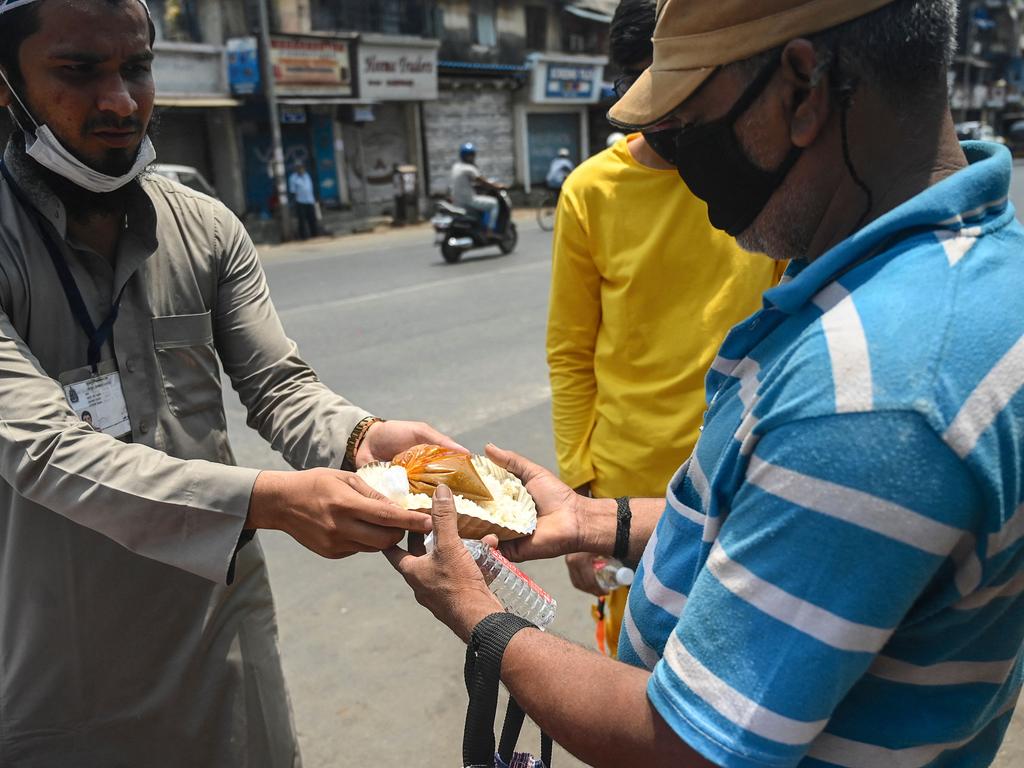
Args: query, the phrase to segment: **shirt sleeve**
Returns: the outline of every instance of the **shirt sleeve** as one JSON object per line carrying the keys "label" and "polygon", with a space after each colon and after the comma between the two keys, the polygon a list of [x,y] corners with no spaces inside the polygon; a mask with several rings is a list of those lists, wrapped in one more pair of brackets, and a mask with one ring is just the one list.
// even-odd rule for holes
{"label": "shirt sleeve", "polygon": [[750,460],[743,483],[688,597],[682,617],[670,636],[647,690],[655,707],[682,739],[716,764],[729,768],[797,766],[812,750],[838,708],[843,707],[843,724],[867,733],[885,732],[885,719],[906,715],[887,711],[880,702],[845,701],[852,688],[879,666],[910,666],[885,656],[899,652],[889,645],[898,627],[956,598],[957,587],[977,573],[974,535],[984,503],[969,471],[916,413],[834,415],[784,426],[763,435]]}
{"label": "shirt sleeve", "polygon": [[237,218],[225,209],[216,221],[223,236],[221,264],[214,318],[215,343],[224,368],[247,411],[247,421],[293,468],[342,467],[349,436],[359,422],[370,414],[333,392],[322,383],[314,371],[299,355],[295,343],[286,336],[271,299],[268,285],[255,246]]}
{"label": "shirt sleeve", "polygon": [[0,313],[0,476],[19,496],[110,538],[132,552],[220,583],[224,580],[246,517],[257,471],[201,461],[183,461],[146,446],[124,443],[84,425],[69,406],[60,385],[47,375],[4,313]]}
{"label": "shirt sleeve", "polygon": [[595,478],[591,457],[590,442],[594,425],[597,390],[594,367],[596,341],[601,319],[601,276],[595,263],[579,212],[570,192],[566,191],[560,198],[554,235],[553,268],[547,336],[547,356],[552,393],[553,424],[557,458],[562,480],[574,488],[590,482]]}

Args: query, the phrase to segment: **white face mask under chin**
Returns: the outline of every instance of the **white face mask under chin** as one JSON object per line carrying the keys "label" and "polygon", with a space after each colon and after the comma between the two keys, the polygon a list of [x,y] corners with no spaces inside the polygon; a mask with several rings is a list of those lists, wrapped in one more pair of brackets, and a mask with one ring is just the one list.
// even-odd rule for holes
{"label": "white face mask under chin", "polygon": [[136,178],[156,157],[156,151],[147,135],[141,143],[133,166],[127,173],[116,177],[106,175],[86,165],[65,148],[47,125],[38,123],[25,103],[11,84],[6,72],[0,69],[0,77],[34,126],[34,132],[27,131],[10,106],[9,110],[14,122],[22,128],[26,138],[26,154],[41,165],[84,189],[97,193],[108,193],[121,188]]}
{"label": "white face mask under chin", "polygon": [[46,124],[36,126],[34,136],[26,133],[26,154],[41,165],[84,189],[97,193],[108,193],[121,188],[136,178],[156,157],[155,149],[149,137],[145,137],[139,148],[134,164],[128,172],[119,176],[110,176],[95,170],[81,161],[65,148]]}

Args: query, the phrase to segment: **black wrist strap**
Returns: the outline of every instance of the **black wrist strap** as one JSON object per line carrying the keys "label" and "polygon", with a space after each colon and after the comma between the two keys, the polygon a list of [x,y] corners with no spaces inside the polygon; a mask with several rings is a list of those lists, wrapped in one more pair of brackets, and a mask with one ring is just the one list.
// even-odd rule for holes
{"label": "black wrist strap", "polygon": [[[500,680],[501,662],[507,645],[518,632],[527,628],[537,628],[534,624],[511,613],[494,613],[482,620],[473,630],[467,649],[465,669],[465,680],[469,697],[463,744],[463,766],[493,766],[495,751],[494,726]],[[518,704],[511,697],[502,732],[500,753],[506,761],[510,760],[520,733],[525,716]],[[550,768],[551,743],[549,738],[542,735],[542,760]]]}
{"label": "black wrist strap", "polygon": [[629,496],[616,499],[617,505],[617,521],[615,545],[614,544],[613,556],[620,561],[627,561],[629,552],[630,538],[632,515]]}

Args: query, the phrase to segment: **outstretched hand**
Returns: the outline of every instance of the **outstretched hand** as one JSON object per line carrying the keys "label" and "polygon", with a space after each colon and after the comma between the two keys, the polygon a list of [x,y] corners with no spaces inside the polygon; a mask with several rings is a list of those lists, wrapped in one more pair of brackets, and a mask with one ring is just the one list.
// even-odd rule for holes
{"label": "outstretched hand", "polygon": [[558,557],[582,550],[585,515],[582,505],[586,500],[557,478],[553,473],[515,453],[501,449],[491,444],[486,447],[487,456],[496,463],[521,479],[537,505],[538,517],[536,530],[532,536],[503,543],[501,549],[508,559],[518,562]]}
{"label": "outstretched hand", "polygon": [[432,517],[435,546],[431,554],[423,554],[420,545],[415,548],[419,551],[407,551],[397,546],[387,550],[384,554],[413,590],[417,601],[433,613],[436,618],[455,632],[462,640],[467,642],[474,627],[486,616],[505,609],[489,590],[475,561],[463,544],[458,532],[456,511],[452,494],[446,485],[439,485],[433,495]]}
{"label": "outstretched hand", "polygon": [[381,421],[370,425],[356,453],[355,460],[357,468],[376,461],[389,462],[398,454],[417,445],[426,444],[434,444],[468,453],[466,449],[447,436],[423,422],[396,421]]}
{"label": "outstretched hand", "polygon": [[401,541],[407,531],[422,533],[431,530],[431,520],[427,515],[398,506],[367,485],[359,476],[348,472],[322,468],[298,472],[267,471],[260,474],[254,485],[246,527],[257,529],[274,529],[286,532],[307,548],[324,557],[337,559],[361,552],[374,552],[386,549]]}

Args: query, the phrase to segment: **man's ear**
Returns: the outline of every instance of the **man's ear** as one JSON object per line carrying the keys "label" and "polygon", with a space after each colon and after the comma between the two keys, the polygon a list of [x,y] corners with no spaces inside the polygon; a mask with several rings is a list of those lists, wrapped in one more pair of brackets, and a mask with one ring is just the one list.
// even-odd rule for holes
{"label": "man's ear", "polygon": [[812,43],[804,39],[796,39],[787,44],[782,53],[782,74],[788,88],[789,108],[792,115],[790,132],[793,145],[802,148],[812,146],[824,130],[831,115],[832,108],[828,73],[822,73],[819,69],[819,57]]}

